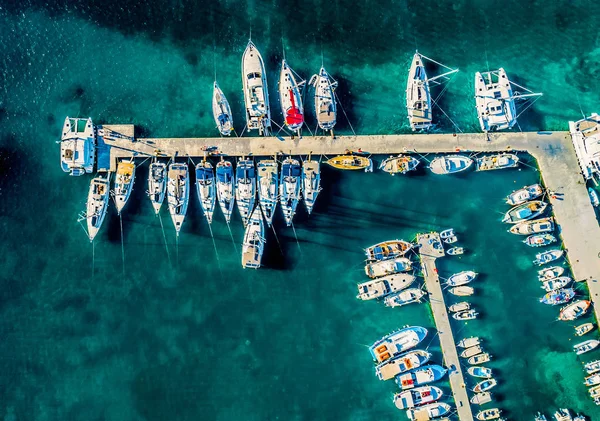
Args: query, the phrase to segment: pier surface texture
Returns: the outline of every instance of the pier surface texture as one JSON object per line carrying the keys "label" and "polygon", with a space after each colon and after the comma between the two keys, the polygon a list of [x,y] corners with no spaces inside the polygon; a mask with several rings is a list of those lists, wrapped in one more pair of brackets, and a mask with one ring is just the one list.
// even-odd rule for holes
{"label": "pier surface texture", "polygon": [[457,350],[443,293],[435,263],[436,259],[445,255],[439,234],[435,233],[421,234],[416,238],[419,245],[419,253],[426,285],[429,295],[430,303],[439,337],[445,365],[448,369],[450,383],[459,418],[462,421],[473,421],[473,416],[470,405],[465,382]]}

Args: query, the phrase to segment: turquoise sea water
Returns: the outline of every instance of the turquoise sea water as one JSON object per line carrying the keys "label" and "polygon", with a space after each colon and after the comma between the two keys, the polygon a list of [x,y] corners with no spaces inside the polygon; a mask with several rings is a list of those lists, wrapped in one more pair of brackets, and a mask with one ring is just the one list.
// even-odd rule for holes
{"label": "turquoise sea water", "polygon": [[[523,130],[565,130],[567,120],[596,109],[600,50],[593,27],[600,8],[592,2],[574,1],[541,2],[457,2],[314,2],[305,3],[224,1],[217,3],[166,2],[28,2],[1,4],[0,15],[0,336],[0,414],[8,420],[362,420],[403,418],[390,402],[395,386],[375,379],[366,345],[403,324],[434,325],[426,305],[393,310],[374,302],[357,302],[355,284],[363,280],[361,248],[388,238],[413,238],[418,232],[455,226],[470,254],[438,262],[442,275],[469,268],[483,273],[475,301],[483,318],[456,327],[460,334],[484,336],[499,380],[498,403],[512,420],[530,420],[536,411],[566,406],[600,419],[582,384],[583,373],[572,351],[572,325],[554,322],[557,312],[536,302],[541,293],[530,262],[534,255],[499,223],[503,195],[539,178],[532,169],[446,178],[425,174],[391,178],[383,174],[349,174],[323,168],[324,190],[310,219],[302,209],[294,222],[299,243],[277,214],[276,235],[270,232],[264,270],[243,272],[238,262],[242,228],[237,213],[231,228],[235,246],[219,213],[213,226],[217,254],[196,200],[192,200],[178,248],[167,213],[162,214],[168,246],[144,193],[147,166],[140,167],[136,188],[123,218],[125,264],[122,268],[120,221],[112,208],[92,251],[75,218],[83,208],[90,177],[70,178],[60,171],[57,141],[64,116],[92,116],[96,123],[134,123],[142,136],[215,136],[209,108],[215,56],[218,78],[233,107],[238,131],[243,127],[239,64],[250,31],[267,64],[273,99],[283,36],[291,66],[307,77],[319,69],[322,51],[325,65],[340,82],[338,93],[354,127],[359,133],[408,132],[402,96],[408,62],[414,49],[461,70],[444,96],[443,107],[465,132],[477,129],[472,100],[473,71],[502,66],[521,83],[546,94],[520,121]],[[433,332],[426,340],[440,362],[439,345]],[[449,123],[441,119],[440,130],[453,130]],[[338,132],[349,132],[349,126],[342,121]],[[273,116],[280,111],[273,100]]]}

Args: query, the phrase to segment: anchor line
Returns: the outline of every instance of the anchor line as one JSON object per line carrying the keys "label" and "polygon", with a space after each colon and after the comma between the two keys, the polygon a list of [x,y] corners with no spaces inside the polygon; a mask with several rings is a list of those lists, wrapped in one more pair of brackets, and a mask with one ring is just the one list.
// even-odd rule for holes
{"label": "anchor line", "polygon": [[172,266],[172,265],[169,248],[168,247],[166,235],[163,222],[160,213],[156,215],[160,218],[159,219],[162,233],[166,251],[168,257],[169,265]]}
{"label": "anchor line", "polygon": [[295,228],[295,227],[292,220],[291,224],[291,228],[292,227],[297,244],[300,252],[302,255],[302,251],[300,245]]}
{"label": "anchor line", "polygon": [[276,239],[278,246],[279,249],[282,256],[283,256],[283,252],[282,247],[276,232],[273,224],[272,223],[271,228],[272,230]]}
{"label": "anchor line", "polygon": [[121,243],[122,261],[122,270],[123,276],[125,273],[125,259],[124,246],[123,227],[122,220],[122,216],[123,215],[119,214],[120,224]]}
{"label": "anchor line", "polygon": [[95,272],[95,243],[94,241],[90,242],[92,243],[92,283],[94,282]]}
{"label": "anchor line", "polygon": [[342,103],[341,102],[338,97],[337,92],[334,91],[334,95],[339,104],[346,119],[355,137],[357,135],[347,115]]}
{"label": "anchor line", "polygon": [[238,253],[234,237],[233,236],[230,224],[228,221],[227,224],[228,229],[232,242],[234,249],[237,255],[237,253]]}

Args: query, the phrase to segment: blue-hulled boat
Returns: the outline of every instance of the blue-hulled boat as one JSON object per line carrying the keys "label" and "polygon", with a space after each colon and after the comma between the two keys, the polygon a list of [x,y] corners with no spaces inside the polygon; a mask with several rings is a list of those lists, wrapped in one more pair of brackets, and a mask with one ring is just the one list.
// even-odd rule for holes
{"label": "blue-hulled boat", "polygon": [[399,409],[408,409],[434,402],[441,398],[443,395],[443,391],[439,388],[435,386],[422,386],[396,394],[393,399],[395,406]]}
{"label": "blue-hulled boat", "polygon": [[301,183],[302,169],[298,160],[292,158],[288,158],[283,161],[280,178],[280,200],[281,206],[287,226],[291,226],[293,218],[295,214],[298,203],[301,198]]}
{"label": "blue-hulled boat", "polygon": [[429,361],[432,355],[426,351],[417,349],[406,353],[385,361],[378,365],[375,370],[377,377],[381,380],[388,380],[393,378],[399,374],[421,367]]}
{"label": "blue-hulled boat", "polygon": [[382,338],[369,347],[369,350],[375,362],[380,363],[388,359],[390,359],[416,346],[424,339],[427,334],[427,329],[417,326],[413,326],[398,330],[387,335]]}
{"label": "blue-hulled boat", "polygon": [[256,196],[256,180],[257,176],[253,160],[243,158],[239,160],[236,170],[236,186],[235,184],[237,206],[245,228],[255,206]]}
{"label": "blue-hulled boat", "polygon": [[403,390],[411,389],[418,386],[437,381],[444,377],[447,371],[448,370],[438,365],[428,365],[404,374],[398,375],[395,380],[398,386]]}
{"label": "blue-hulled boat", "polygon": [[211,225],[216,201],[216,186],[214,173],[214,169],[211,163],[207,161],[202,162],[197,164],[195,168],[196,184],[199,202],[205,216],[209,224]]}
{"label": "blue-hulled boat", "polygon": [[219,205],[227,223],[229,224],[233,210],[235,201],[235,196],[234,194],[235,186],[233,166],[231,162],[222,159],[216,166],[216,188]]}
{"label": "blue-hulled boat", "polygon": [[571,299],[575,297],[575,292],[573,288],[562,288],[557,290],[549,292],[543,296],[540,300],[540,302],[545,304],[552,305],[556,305],[568,303]]}

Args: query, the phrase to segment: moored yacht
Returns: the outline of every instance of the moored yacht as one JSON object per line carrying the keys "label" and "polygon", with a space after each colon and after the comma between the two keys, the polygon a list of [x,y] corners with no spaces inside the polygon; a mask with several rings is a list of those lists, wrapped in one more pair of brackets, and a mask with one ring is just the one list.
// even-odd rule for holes
{"label": "moored yacht", "polygon": [[259,161],[257,165],[257,186],[259,202],[261,208],[268,227],[271,227],[278,200],[278,188],[279,184],[278,177],[278,162],[274,159],[273,159]]}
{"label": "moored yacht", "polygon": [[418,159],[413,157],[409,155],[403,155],[401,154],[397,156],[391,156],[380,163],[379,169],[392,175],[399,174],[405,174],[416,169],[420,162]]}
{"label": "moored yacht", "polygon": [[234,129],[233,124],[233,118],[230,106],[223,92],[216,81],[214,81],[213,90],[212,106],[213,116],[217,127],[221,135],[225,136],[229,136]]}
{"label": "moored yacht", "polygon": [[561,308],[558,319],[560,320],[567,321],[575,320],[587,313],[587,312],[591,305],[591,301],[587,300],[578,300],[567,305]]}
{"label": "moored yacht", "polygon": [[63,171],[68,173],[73,176],[79,176],[84,174],[93,172],[96,154],[96,132],[91,118],[74,118],[66,117],[63,126],[61,140],[61,167]]}
{"label": "moored yacht", "polygon": [[429,167],[431,171],[435,174],[451,174],[458,173],[464,171],[468,169],[472,166],[473,162],[471,158],[465,156],[459,155],[443,155],[432,160]]}
{"label": "moored yacht", "polygon": [[205,160],[196,165],[195,169],[197,193],[201,208],[209,224],[211,225],[216,201],[216,185],[213,165]]}
{"label": "moored yacht", "polygon": [[166,194],[167,180],[167,165],[164,163],[156,160],[150,164],[148,178],[148,189],[147,193],[151,201],[155,214],[158,215]]}
{"label": "moored yacht", "polygon": [[600,115],[593,113],[589,116],[575,122],[569,122],[569,128],[572,140],[583,176],[587,181],[593,177],[600,175]]}
{"label": "moored yacht", "polygon": [[388,307],[399,307],[413,303],[421,303],[421,301],[426,294],[422,289],[418,288],[411,288],[389,295],[384,298],[384,304]]}
{"label": "moored yacht", "polygon": [[526,186],[521,189],[514,191],[506,197],[506,202],[510,205],[514,206],[539,198],[544,192],[544,190],[540,184],[535,184]]}
{"label": "moored yacht", "polygon": [[238,209],[244,226],[246,226],[253,210],[254,210],[256,197],[256,172],[253,160],[243,157],[238,162],[236,170],[235,187],[235,192]]}
{"label": "moored yacht", "polygon": [[502,222],[514,224],[521,222],[530,220],[535,218],[539,216],[544,212],[547,207],[547,203],[540,201],[530,201],[516,206],[510,209],[505,215]]}
{"label": "moored yacht", "polygon": [[114,187],[114,197],[117,213],[120,215],[130,196],[132,191],[135,178],[135,164],[133,158],[129,161],[118,161]]}
{"label": "moored yacht", "polygon": [[546,217],[548,218],[543,218],[531,220],[520,222],[516,224],[509,229],[509,232],[513,234],[520,235],[540,234],[554,231],[554,217]]}
{"label": "moored yacht", "polygon": [[399,257],[395,258],[381,261],[377,261],[372,263],[368,263],[365,267],[365,273],[371,278],[375,278],[399,272],[409,271],[413,267],[410,259],[403,257]]}
{"label": "moored yacht", "polygon": [[171,217],[176,231],[178,237],[185,218],[189,201],[189,192],[190,188],[189,183],[189,173],[187,164],[179,163],[171,163],[169,166],[167,188],[167,200]]}
{"label": "moored yacht", "polygon": [[536,255],[536,259],[532,262],[535,264],[539,265],[543,265],[559,259],[564,254],[563,250],[554,249],[556,250],[551,250],[540,253]]}
{"label": "moored yacht", "polygon": [[403,353],[415,347],[424,339],[427,334],[427,329],[417,326],[410,327],[407,327],[391,333],[382,338],[369,347],[369,350],[375,362],[380,363]]}
{"label": "moored yacht", "polygon": [[376,366],[375,370],[377,377],[381,380],[388,380],[393,378],[399,374],[404,373],[422,366],[428,362],[432,356],[429,352],[421,350],[415,350],[406,353],[394,358],[387,360]]}
{"label": "moored yacht", "polygon": [[227,223],[229,225],[235,202],[235,180],[233,166],[231,162],[222,159],[216,166],[216,186],[218,202]]}
{"label": "moored yacht", "polygon": [[284,117],[284,123],[287,128],[300,136],[300,131],[304,121],[304,113],[302,97],[299,87],[305,83],[304,79],[298,82],[293,71],[289,66],[285,58],[282,61],[279,80],[279,90],[280,102]]}
{"label": "moored yacht", "polygon": [[357,298],[363,300],[368,300],[380,298],[385,296],[402,290],[409,287],[416,280],[415,276],[408,274],[394,274],[371,280],[358,285],[358,293]]}
{"label": "moored yacht", "polygon": [[97,177],[91,180],[86,207],[86,216],[89,241],[93,241],[99,230],[103,222],[108,208],[110,175],[105,176],[107,177]]}
{"label": "moored yacht", "polygon": [[271,124],[271,119],[267,83],[266,74],[262,57],[260,53],[252,41],[250,40],[247,45],[242,58],[242,76],[247,125],[247,130],[258,130],[261,135],[269,135]]}
{"label": "moored yacht", "polygon": [[314,84],[315,90],[315,110],[319,127],[325,131],[330,131],[333,137],[333,129],[336,123],[337,115],[337,108],[335,94],[335,90],[338,84],[329,74],[324,67],[321,67],[319,74],[312,76],[310,84]]}
{"label": "moored yacht", "polygon": [[396,257],[403,256],[412,249],[413,245],[412,243],[402,240],[391,240],[387,241],[381,242],[369,247],[365,251],[368,260],[375,261],[383,260]]}
{"label": "moored yacht", "polygon": [[263,219],[260,208],[257,205],[254,209],[246,226],[242,249],[242,266],[245,268],[252,268],[256,269],[260,268],[266,240],[265,237],[265,231]]}
{"label": "moored yacht", "polygon": [[304,201],[308,214],[311,214],[318,196],[321,190],[320,181],[320,163],[317,161],[311,160],[309,156],[308,160],[303,161],[302,166],[302,188]]}
{"label": "moored yacht", "polygon": [[484,421],[498,419],[500,416],[502,412],[503,411],[497,408],[493,408],[491,409],[490,409],[479,411],[476,415],[477,420]]}
{"label": "moored yacht", "polygon": [[286,158],[282,164],[279,187],[280,189],[280,197],[279,197],[285,221],[287,226],[291,226],[296,210],[298,204],[301,199],[301,181],[302,169],[298,160],[291,158]]}
{"label": "moored yacht", "polygon": [[393,399],[395,406],[399,409],[409,409],[433,402],[439,400],[443,395],[443,391],[439,388],[435,386],[422,386],[399,393],[394,395]]}

